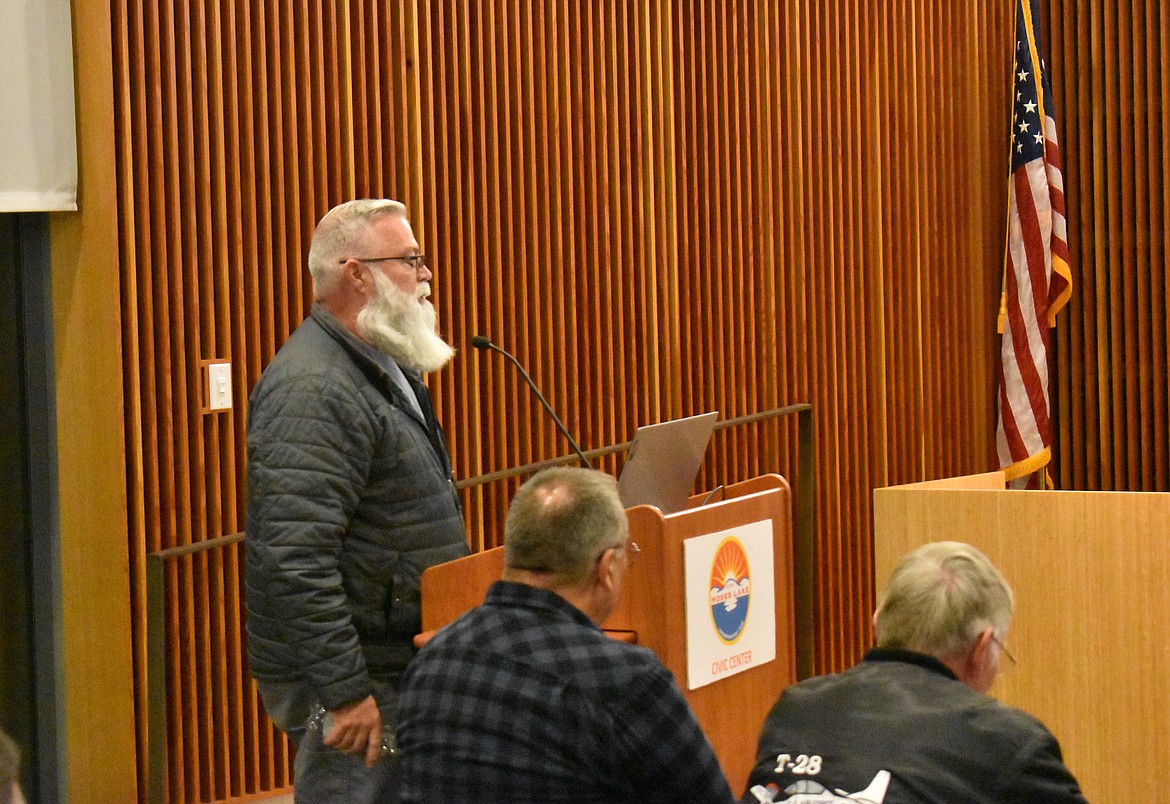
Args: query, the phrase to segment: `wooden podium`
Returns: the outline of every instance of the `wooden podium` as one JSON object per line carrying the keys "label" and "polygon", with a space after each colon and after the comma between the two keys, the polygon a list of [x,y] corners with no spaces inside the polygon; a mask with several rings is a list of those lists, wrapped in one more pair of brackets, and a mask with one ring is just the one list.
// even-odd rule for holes
{"label": "wooden podium", "polygon": [[[703,496],[692,498],[693,508],[665,517],[657,508],[642,505],[627,510],[631,536],[642,549],[626,575],[618,608],[602,626],[612,636],[650,648],[671,671],[712,744],[735,795],[741,794],[754,761],[759,728],[783,688],[796,680],[793,589],[791,494],[788,482],[778,475],[766,475],[727,488],[723,500],[702,505]],[[729,530],[766,520],[772,524],[775,601],[776,659],[693,690],[687,690],[687,661],[683,541],[693,537]],[[503,547],[427,569],[422,578],[424,632],[436,630],[483,601],[487,588],[500,577],[503,566]]]}
{"label": "wooden podium", "polygon": [[1004,574],[1016,594],[1016,613],[1006,642],[1020,664],[996,682],[992,695],[1039,717],[1060,740],[1065,759],[1089,801],[1161,801],[1170,789],[1170,717],[1170,513],[1170,494],[1156,493],[1006,490],[1002,471],[874,490],[875,579],[880,589],[898,560],[909,551],[929,541],[958,540],[977,546]]}

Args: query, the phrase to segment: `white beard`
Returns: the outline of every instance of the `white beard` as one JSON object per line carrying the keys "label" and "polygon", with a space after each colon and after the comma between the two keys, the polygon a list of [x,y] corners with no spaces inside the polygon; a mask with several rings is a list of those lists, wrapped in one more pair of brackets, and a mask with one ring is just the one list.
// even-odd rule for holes
{"label": "white beard", "polygon": [[430,295],[429,283],[418,283],[416,297],[404,292],[379,270],[372,270],[377,291],[357,316],[356,325],[360,335],[403,367],[422,373],[428,373],[442,368],[454,356],[454,350],[435,331],[436,315],[433,305],[425,298]]}

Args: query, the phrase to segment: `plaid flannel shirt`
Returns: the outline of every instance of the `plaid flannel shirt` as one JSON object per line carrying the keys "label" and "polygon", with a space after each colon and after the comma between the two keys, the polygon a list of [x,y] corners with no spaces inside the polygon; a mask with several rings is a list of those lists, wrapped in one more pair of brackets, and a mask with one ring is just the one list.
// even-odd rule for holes
{"label": "plaid flannel shirt", "polygon": [[398,734],[404,801],[595,802],[730,802],[733,798],[712,749],[673,678],[649,649],[612,641],[579,610],[552,592],[501,580],[492,586],[484,603],[441,631],[409,665],[401,691]]}

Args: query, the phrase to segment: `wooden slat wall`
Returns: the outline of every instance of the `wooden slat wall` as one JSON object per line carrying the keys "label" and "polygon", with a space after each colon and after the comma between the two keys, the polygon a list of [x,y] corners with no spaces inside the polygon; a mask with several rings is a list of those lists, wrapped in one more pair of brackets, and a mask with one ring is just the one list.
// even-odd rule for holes
{"label": "wooden slat wall", "polygon": [[[113,0],[128,459],[140,765],[146,757],[143,568],[146,553],[238,531],[243,527],[246,394],[311,303],[305,259],[314,223],[331,205],[356,196],[392,196],[405,201],[425,251],[433,258],[440,326],[460,354],[430,382],[461,479],[569,452],[519,377],[497,356],[471,350],[468,338],[483,333],[518,356],[587,449],[627,440],[637,425],[714,409],[729,418],[803,400],[816,406],[817,669],[834,670],[852,663],[868,643],[872,603],[871,489],[992,468],[996,320],[1004,241],[1013,8],[1010,0],[844,0],[722,3],[657,0],[218,2]],[[1058,478],[1064,487],[1167,487],[1165,197],[1166,11],[1149,2],[1054,4],[1049,21],[1078,289],[1057,330]],[[169,785],[171,801],[229,801],[289,786],[289,748],[263,716],[243,661],[240,551],[231,547],[174,563],[168,583]],[[795,422],[773,422],[719,434],[698,484],[705,488],[795,466]],[[477,549],[498,544],[512,482],[465,491],[469,535]],[[231,360],[235,409],[203,414],[202,362]]]}
{"label": "wooden slat wall", "polygon": [[1165,133],[1170,130],[1170,6],[1149,0],[1135,3],[1087,2],[1047,5],[1044,23],[1049,35],[1054,96],[1064,124],[1060,132],[1069,210],[1070,249],[1074,271],[1074,294],[1056,329],[1054,403],[1057,407],[1056,482],[1061,488],[1150,491],[1170,488],[1170,430],[1167,344],[1170,339],[1170,321],[1167,317],[1167,224],[1170,220],[1170,142]]}

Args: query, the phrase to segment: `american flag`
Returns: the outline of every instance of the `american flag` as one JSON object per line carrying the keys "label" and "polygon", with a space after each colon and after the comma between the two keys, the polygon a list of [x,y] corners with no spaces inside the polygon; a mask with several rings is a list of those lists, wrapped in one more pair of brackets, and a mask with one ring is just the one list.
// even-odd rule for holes
{"label": "american flag", "polygon": [[1056,315],[1072,295],[1062,172],[1049,80],[1040,53],[1038,0],[1017,0],[1014,81],[1014,110],[1011,137],[1008,232],[999,328],[1002,334],[998,402],[997,450],[1000,464],[1013,486],[1038,486],[1036,473],[1044,469],[1045,484],[1051,486],[1047,473],[1053,439],[1048,364],[1051,328]]}

